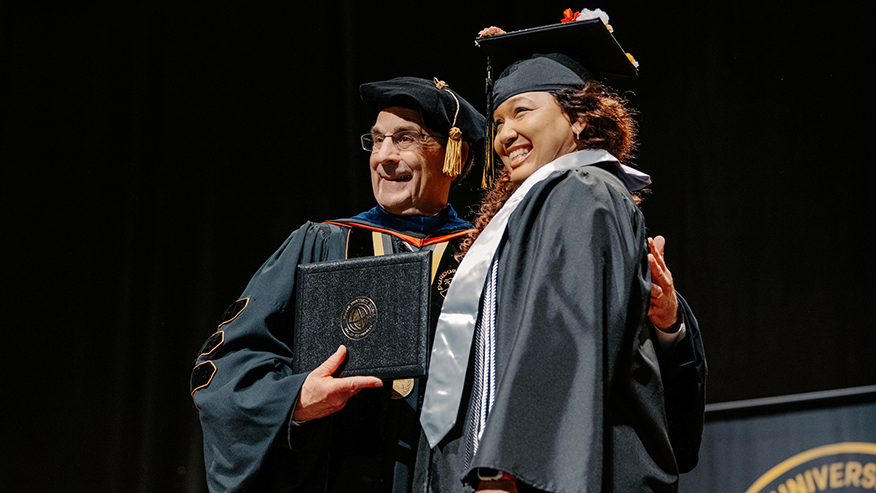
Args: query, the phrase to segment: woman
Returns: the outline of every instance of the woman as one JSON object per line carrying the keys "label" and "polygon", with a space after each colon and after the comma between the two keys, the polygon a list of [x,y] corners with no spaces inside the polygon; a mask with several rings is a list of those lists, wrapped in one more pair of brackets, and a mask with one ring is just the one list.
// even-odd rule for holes
{"label": "woman", "polygon": [[[433,491],[459,490],[459,479],[477,491],[675,491],[679,469],[688,467],[684,448],[693,448],[694,464],[701,425],[701,406],[689,406],[691,395],[684,395],[681,414],[673,410],[672,385],[664,389],[663,378],[674,380],[669,371],[679,370],[681,387],[701,391],[705,368],[701,357],[691,355],[690,365],[659,362],[646,319],[651,291],[648,248],[644,219],[631,192],[649,184],[648,177],[620,164],[634,150],[636,126],[629,109],[576,60],[557,52],[516,61],[499,77],[494,88],[494,149],[505,171],[485,201],[476,224],[480,232],[460,266],[442,310],[432,360],[421,422],[433,448],[431,487]],[[443,363],[446,355],[468,355],[454,344],[469,337],[475,320],[473,370],[461,390],[459,374]],[[671,437],[672,419],[677,415],[694,423]],[[599,29],[610,36],[601,23],[579,27],[554,27],[564,32]],[[463,420],[457,424],[442,419],[458,409]]]}

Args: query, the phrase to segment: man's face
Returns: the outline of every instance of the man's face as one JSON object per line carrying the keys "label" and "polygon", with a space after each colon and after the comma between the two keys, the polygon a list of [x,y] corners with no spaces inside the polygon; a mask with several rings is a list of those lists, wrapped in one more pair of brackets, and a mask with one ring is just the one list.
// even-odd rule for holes
{"label": "man's face", "polygon": [[373,150],[369,159],[373,192],[379,205],[392,214],[401,215],[417,215],[432,216],[441,211],[447,204],[450,186],[453,178],[442,173],[445,151],[444,140],[427,136],[418,138],[415,144],[404,150],[400,150],[389,135],[402,131],[412,131],[418,134],[438,134],[425,127],[418,112],[410,109],[398,107],[390,107],[380,112],[372,129],[372,135],[385,137],[380,147]]}

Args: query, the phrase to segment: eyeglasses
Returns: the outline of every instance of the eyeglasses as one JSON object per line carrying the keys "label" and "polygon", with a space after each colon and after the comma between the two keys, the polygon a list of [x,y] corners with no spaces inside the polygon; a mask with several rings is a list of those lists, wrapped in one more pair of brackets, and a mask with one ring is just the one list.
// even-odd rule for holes
{"label": "eyeglasses", "polygon": [[398,150],[407,150],[418,144],[426,137],[431,137],[441,139],[445,138],[439,135],[427,134],[420,133],[415,130],[402,130],[392,134],[374,134],[370,133],[364,134],[360,137],[362,147],[365,151],[372,152],[380,148],[388,136],[392,141]]}

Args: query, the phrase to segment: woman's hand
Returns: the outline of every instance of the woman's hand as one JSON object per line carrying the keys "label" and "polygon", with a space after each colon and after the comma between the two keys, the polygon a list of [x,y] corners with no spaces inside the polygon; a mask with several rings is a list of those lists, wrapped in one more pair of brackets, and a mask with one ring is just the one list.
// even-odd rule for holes
{"label": "woman's hand", "polygon": [[648,315],[651,322],[659,329],[666,331],[676,324],[677,318],[678,302],[671,273],[666,265],[664,256],[665,238],[661,236],[654,238],[647,238],[651,252],[648,255],[652,281],[651,288],[651,297]]}
{"label": "woman's hand", "polygon": [[346,356],[346,349],[343,345],[322,364],[308,375],[302,387],[298,402],[293,413],[292,419],[301,422],[320,418],[341,410],[345,405],[347,400],[364,388],[381,387],[383,382],[377,377],[360,376],[340,378],[331,377]]}

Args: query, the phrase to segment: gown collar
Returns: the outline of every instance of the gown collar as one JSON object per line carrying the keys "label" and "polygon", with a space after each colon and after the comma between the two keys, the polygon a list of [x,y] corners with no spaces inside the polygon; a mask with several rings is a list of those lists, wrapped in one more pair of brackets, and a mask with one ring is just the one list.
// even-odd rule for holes
{"label": "gown collar", "polygon": [[413,232],[426,234],[445,233],[462,229],[471,229],[475,226],[460,218],[449,203],[442,211],[433,216],[423,216],[417,215],[403,216],[391,214],[378,205],[368,211],[364,212],[352,217],[351,219],[364,221],[382,227],[403,232]]}

